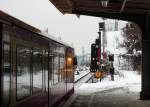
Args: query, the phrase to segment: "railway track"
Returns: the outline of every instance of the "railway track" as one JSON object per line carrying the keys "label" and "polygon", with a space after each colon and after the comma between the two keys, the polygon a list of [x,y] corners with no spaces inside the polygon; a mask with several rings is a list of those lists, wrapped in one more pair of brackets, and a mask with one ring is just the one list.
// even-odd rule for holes
{"label": "railway track", "polygon": [[83,84],[83,83],[87,83],[92,77],[94,74],[90,72],[90,73],[87,74],[82,77],[76,81],[74,82],[75,86],[79,86]]}

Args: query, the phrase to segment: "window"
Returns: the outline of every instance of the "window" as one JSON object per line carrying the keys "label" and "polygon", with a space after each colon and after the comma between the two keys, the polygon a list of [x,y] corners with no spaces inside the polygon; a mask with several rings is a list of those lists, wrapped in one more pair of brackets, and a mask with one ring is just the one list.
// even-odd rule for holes
{"label": "window", "polygon": [[3,48],[3,88],[2,103],[3,107],[7,107],[9,104],[10,98],[9,100],[10,96],[10,68],[11,70],[10,63],[10,45],[6,43],[4,43]]}
{"label": "window", "polygon": [[49,87],[51,87],[53,78],[53,75],[52,74],[54,70],[54,58],[52,54],[50,54],[49,57]]}
{"label": "window", "polygon": [[31,49],[27,47],[22,46],[18,46],[17,49],[17,71],[16,75],[17,79],[17,100],[19,100],[26,97],[30,95],[30,88],[31,84],[30,79],[30,75],[31,73],[29,72],[31,71],[30,68],[31,63],[30,65],[31,59]]}
{"label": "window", "polygon": [[58,83],[58,76],[59,64],[59,58],[57,54],[55,57],[54,55],[54,84]]}
{"label": "window", "polygon": [[44,65],[43,68],[44,66],[43,71],[44,71],[43,74],[43,78],[44,82],[43,80],[43,86],[48,93],[48,51],[44,50],[43,55],[44,59],[43,64]]}
{"label": "window", "polygon": [[65,72],[66,74],[65,69],[65,59],[62,55],[60,58],[60,77],[61,81],[64,81],[65,79]]}
{"label": "window", "polygon": [[39,49],[33,49],[32,63],[33,67],[33,93],[37,92],[42,90],[42,71],[43,73],[42,68],[42,51]]}

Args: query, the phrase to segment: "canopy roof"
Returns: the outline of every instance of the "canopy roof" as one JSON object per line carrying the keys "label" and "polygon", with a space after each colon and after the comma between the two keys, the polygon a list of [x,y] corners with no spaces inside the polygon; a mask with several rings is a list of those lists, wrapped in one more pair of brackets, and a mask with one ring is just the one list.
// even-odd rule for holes
{"label": "canopy roof", "polygon": [[[50,0],[61,13],[65,14],[67,13],[72,14],[91,15],[91,17],[93,13],[99,13],[98,17],[99,16],[106,17],[110,17],[103,14],[105,14],[109,15],[118,14],[132,14],[141,15],[145,14],[145,13],[150,11],[150,0]],[[102,1],[108,1],[108,3],[107,7],[103,6],[102,5]],[[111,18],[113,17],[112,15]]]}

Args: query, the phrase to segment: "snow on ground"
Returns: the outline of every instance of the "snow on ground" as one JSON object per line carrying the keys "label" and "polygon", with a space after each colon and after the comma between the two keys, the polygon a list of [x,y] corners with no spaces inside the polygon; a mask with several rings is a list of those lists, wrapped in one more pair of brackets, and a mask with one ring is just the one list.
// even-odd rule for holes
{"label": "snow on ground", "polygon": [[[75,77],[74,82],[75,82],[90,72],[89,67],[83,66],[80,67],[78,66],[75,72]],[[77,74],[77,72],[78,72],[78,73]]]}
{"label": "snow on ground", "polygon": [[[119,71],[119,75],[115,75],[115,81],[111,81],[110,78],[110,76],[109,75],[102,80],[101,82],[93,83],[86,83],[82,84],[79,88],[78,86],[76,90],[77,93],[83,93],[81,94],[86,93],[84,94],[88,93],[88,94],[99,91],[108,90],[113,88],[124,87],[129,87],[129,90],[132,91],[140,92],[141,88],[140,90],[141,86],[141,75],[138,74],[134,71]],[[131,86],[136,86],[134,87]]]}

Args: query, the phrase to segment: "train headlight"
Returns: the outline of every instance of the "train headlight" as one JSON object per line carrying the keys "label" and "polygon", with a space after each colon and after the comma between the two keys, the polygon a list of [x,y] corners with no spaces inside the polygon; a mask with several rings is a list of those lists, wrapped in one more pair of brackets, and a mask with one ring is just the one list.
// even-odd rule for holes
{"label": "train headlight", "polygon": [[72,58],[68,57],[67,60],[67,64],[72,64]]}

